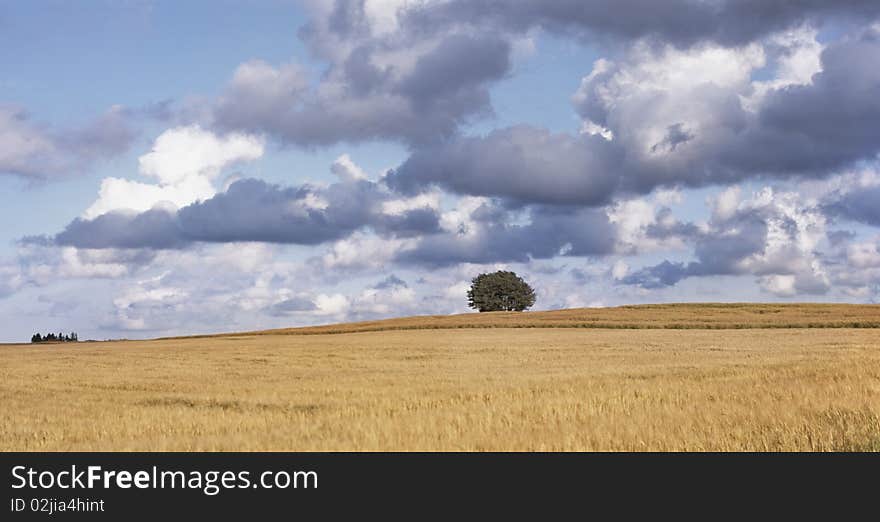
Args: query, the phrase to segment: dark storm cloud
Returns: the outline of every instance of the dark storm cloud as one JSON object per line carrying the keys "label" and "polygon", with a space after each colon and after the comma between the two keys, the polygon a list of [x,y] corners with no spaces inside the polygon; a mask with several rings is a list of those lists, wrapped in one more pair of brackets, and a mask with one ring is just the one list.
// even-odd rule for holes
{"label": "dark storm cloud", "polygon": [[[510,45],[507,41],[496,36],[488,35],[473,36],[469,35],[447,37],[435,48],[420,58],[411,72],[401,79],[397,87],[398,92],[403,94],[417,106],[428,106],[448,98],[457,98],[463,94],[483,98],[485,92],[478,89],[480,85],[503,77],[510,68]],[[476,103],[482,103],[488,100],[479,99]]]}
{"label": "dark storm cloud", "polygon": [[[411,70],[401,70],[393,66],[377,66],[377,58],[388,52],[417,53],[409,43],[389,43],[370,40],[355,45],[348,55],[331,65],[318,84],[310,90],[303,74],[284,68],[272,69],[266,64],[243,64],[213,112],[215,124],[223,129],[241,129],[254,132],[269,132],[284,143],[306,146],[333,144],[342,141],[392,140],[412,144],[428,143],[452,136],[461,124],[476,116],[492,114],[488,85],[507,74],[510,69],[510,44],[504,37],[491,34],[449,34],[415,56]],[[363,17],[362,10],[354,10],[347,17]],[[313,38],[324,37],[323,32]]]}
{"label": "dark storm cloud", "polygon": [[371,217],[371,225],[376,232],[384,236],[407,237],[415,237],[427,234],[432,234],[440,231],[439,217],[433,208],[422,208],[410,210],[404,213],[395,215],[379,214]]}
{"label": "dark storm cloud", "polygon": [[372,52],[370,47],[363,46],[354,50],[343,63],[342,67],[343,77],[347,79],[347,86],[352,95],[362,97],[374,93],[384,85],[392,81],[392,70],[388,68],[381,68],[372,63]]}
{"label": "dark storm cloud", "polygon": [[371,227],[382,236],[403,237],[436,233],[439,229],[439,221],[433,210],[427,208],[415,209],[396,215],[388,215],[381,212],[381,206],[390,196],[373,183],[361,180],[335,184],[325,188],[308,187],[284,188],[254,179],[245,179],[233,183],[228,190],[205,201],[192,204],[175,212],[158,208],[143,213],[111,212],[90,220],[76,219],[54,238],[57,244],[88,248],[141,248],[164,249],[182,248],[194,242],[211,242],[218,243],[256,241],[274,243],[312,245],[343,238],[361,228]]}
{"label": "dark storm cloud", "polygon": [[361,208],[343,209],[341,215],[302,205],[309,193],[308,188],[282,188],[254,179],[248,179],[233,183],[226,193],[218,194],[211,199],[182,208],[178,213],[181,228],[191,240],[210,242],[260,241],[274,243],[316,244],[340,238],[349,233],[355,225],[347,220],[347,213],[356,212]]}
{"label": "dark storm cloud", "polygon": [[608,202],[619,181],[615,177],[624,159],[617,148],[598,136],[572,136],[565,134],[554,134],[542,129],[522,125],[495,131],[484,137],[471,137],[454,140],[441,145],[416,151],[398,168],[386,177],[389,186],[406,193],[416,193],[431,185],[436,185],[456,193],[485,196],[497,196],[525,203],[576,204],[601,205]]}
{"label": "dark storm cloud", "polygon": [[722,0],[711,2],[700,0],[620,0],[613,2],[602,0],[454,0],[447,2],[415,6],[403,11],[405,26],[414,32],[430,32],[461,24],[478,24],[515,32],[523,32],[538,27],[549,31],[574,33],[587,38],[610,37],[626,41],[650,37],[682,47],[705,41],[736,45],[752,41],[770,33],[809,22],[820,22],[831,19],[850,19],[861,20],[878,16],[880,5],[873,0],[808,0],[797,2],[766,0]]}
{"label": "dark storm cloud", "polygon": [[77,218],[55,237],[55,241],[58,245],[90,249],[115,248],[127,248],[136,249],[141,248],[166,249],[182,247],[186,242],[182,234],[176,215],[161,209],[154,209],[139,214],[117,211],[108,213],[91,220]]}
{"label": "dark storm cloud", "polygon": [[404,263],[435,267],[466,263],[527,262],[531,259],[549,259],[559,255],[574,256],[602,256],[613,252],[615,241],[615,230],[604,212],[587,209],[574,209],[547,207],[535,207],[529,213],[530,222],[526,224],[508,224],[507,220],[477,222],[474,230],[463,230],[459,232],[432,235],[421,238],[415,246],[398,254],[397,261]]}
{"label": "dark storm cloud", "polygon": [[[329,63],[317,83],[297,67],[244,63],[208,117],[218,129],[268,133],[284,143],[308,147],[379,140],[402,142],[420,150],[457,137],[463,125],[493,113],[489,88],[511,72],[511,42],[535,27],[554,33],[616,38],[625,46],[645,37],[682,47],[708,42],[728,46],[743,45],[784,29],[848,20],[864,25],[880,15],[880,3],[869,0],[787,2],[759,0],[733,0],[713,2],[698,0],[626,0],[611,3],[597,0],[464,0],[403,6],[398,12],[397,30],[387,33],[375,30],[362,0],[337,0],[329,10],[321,10],[299,34],[316,57]],[[659,183],[674,184],[677,170],[693,185],[735,180],[758,171],[794,173],[832,168],[865,151],[865,130],[860,124],[826,143],[821,138],[830,131],[814,127],[838,100],[847,99],[855,109],[871,100],[838,79],[854,73],[865,76],[877,58],[873,50],[846,48],[828,53],[827,78],[821,85],[778,92],[763,113],[755,117],[742,110],[738,93],[707,90],[702,95],[723,120],[719,135],[702,139],[706,157],[693,165],[658,166],[619,173],[635,191],[646,192]],[[636,162],[624,145],[590,147],[584,154],[599,156],[590,165],[603,170],[620,169],[619,161]],[[669,121],[665,138],[647,147],[671,153],[694,141],[694,132],[681,122]],[[585,98],[578,108],[582,115],[607,127],[608,115]],[[840,112],[827,121],[832,124],[845,124],[847,115]],[[797,137],[789,130],[803,122],[807,135]],[[579,202],[590,201],[591,195],[579,190]],[[589,172],[591,177],[609,177],[605,172]],[[807,102],[817,110],[798,111]],[[637,122],[621,122],[619,132]],[[798,150],[809,151],[801,157],[793,154]]]}
{"label": "dark storm cloud", "polygon": [[[876,29],[872,29],[829,46],[821,55],[822,71],[813,76],[812,84],[788,86],[770,91],[756,112],[746,111],[736,90],[707,85],[695,90],[689,100],[712,115],[712,125],[696,133],[681,122],[667,122],[665,137],[645,152],[633,131],[646,125],[644,111],[607,102],[601,93],[615,69],[596,76],[578,95],[578,111],[593,121],[610,127],[615,139],[607,140],[597,135],[558,134],[525,125],[496,130],[483,137],[459,137],[438,145],[417,150],[388,177],[389,186],[408,193],[417,193],[435,185],[459,194],[499,197],[521,204],[575,204],[600,207],[620,195],[648,193],[656,188],[681,186],[694,187],[732,183],[758,178],[823,177],[832,172],[875,157],[880,150],[880,66],[880,38]],[[646,104],[658,103],[672,92],[649,92]]]}
{"label": "dark storm cloud", "polygon": [[858,37],[830,45],[822,54],[822,71],[814,75],[812,84],[792,86],[770,92],[751,127],[719,154],[721,160],[736,169],[746,172],[768,171],[786,173],[808,172],[824,174],[830,170],[843,167],[855,161],[872,158],[880,151],[880,134],[876,131],[880,125],[880,68],[872,66],[880,61],[880,32],[871,28]]}

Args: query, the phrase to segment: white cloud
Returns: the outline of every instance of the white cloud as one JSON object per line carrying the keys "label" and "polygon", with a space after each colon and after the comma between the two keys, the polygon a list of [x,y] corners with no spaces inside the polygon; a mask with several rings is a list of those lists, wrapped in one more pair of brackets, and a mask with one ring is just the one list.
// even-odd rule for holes
{"label": "white cloud", "polygon": [[314,313],[317,315],[322,315],[326,316],[333,315],[340,316],[345,314],[350,309],[350,302],[344,295],[336,293],[331,295],[325,294],[319,294],[315,299],[315,303],[316,309]]}
{"label": "white cloud", "polygon": [[613,265],[611,271],[612,276],[615,280],[619,280],[624,278],[628,274],[630,269],[629,265],[622,260],[617,260]]}
{"label": "white cloud", "polygon": [[[590,74],[584,77],[572,100],[576,105],[589,108],[582,132],[601,135],[607,139],[624,140],[630,150],[640,152],[647,161],[664,157],[669,152],[657,147],[666,139],[670,126],[677,125],[694,140],[700,140],[702,136],[711,134],[704,131],[722,127],[724,115],[716,108],[717,97],[708,93],[724,91],[749,93],[752,73],[766,63],[764,49],[759,43],[731,49],[707,44],[684,50],[668,45],[660,49],[645,43],[639,43],[632,48],[626,60],[618,63],[603,59],[596,61]],[[604,125],[592,121],[588,115],[598,110],[602,111],[607,120]]]}
{"label": "white cloud", "polygon": [[[308,76],[305,70],[297,64],[293,63],[283,64],[276,68],[262,60],[252,60],[241,64],[237,67],[230,82],[226,96],[241,102],[246,102],[248,110],[268,115],[274,112],[289,110],[291,101],[297,99],[305,94],[309,86]],[[224,98],[221,103],[227,102]]]}
{"label": "white cloud", "polygon": [[357,232],[349,237],[335,242],[330,248],[320,259],[320,264],[323,270],[334,270],[380,268],[391,261],[394,256],[405,246],[413,241],[394,239],[385,239],[361,232]]}
{"label": "white cloud", "polygon": [[778,296],[792,296],[799,293],[814,294],[824,294],[832,287],[829,276],[821,258],[817,253],[821,243],[827,236],[826,219],[814,200],[803,197],[800,193],[778,191],[765,187],[740,204],[740,210],[761,215],[766,226],[765,244],[761,250],[741,260],[738,267],[746,273],[765,274],[759,281],[762,288]]}
{"label": "white cloud", "polygon": [[726,188],[716,196],[710,199],[709,203],[712,208],[712,212],[714,219],[723,221],[732,217],[736,211],[739,205],[741,193],[741,188],[738,186],[732,186]]}
{"label": "white cloud", "polygon": [[794,275],[769,275],[761,278],[760,284],[765,290],[779,297],[790,297],[796,295],[796,286],[795,288],[796,278]]}
{"label": "white cloud", "polygon": [[624,249],[645,248],[651,241],[644,237],[644,229],[655,221],[656,210],[655,205],[645,199],[632,199],[618,202],[608,210],[609,221],[616,226],[618,240],[624,245]]}
{"label": "white cloud", "polygon": [[472,213],[482,205],[491,203],[490,199],[482,197],[465,196],[457,199],[456,203],[454,208],[441,214],[440,219],[440,225],[443,230],[456,233],[463,232],[466,234],[476,234],[480,229],[471,217]]}
{"label": "white cloud", "polygon": [[207,199],[215,195],[215,190],[209,179],[203,177],[193,176],[173,185],[159,185],[143,183],[122,178],[109,177],[102,180],[97,200],[84,211],[82,218],[92,219],[108,212],[116,210],[121,210],[133,212],[142,212],[161,204],[169,204],[176,209],[197,201]]}
{"label": "white cloud", "polygon": [[794,85],[806,85],[811,84],[813,75],[822,71],[821,54],[825,47],[817,39],[818,30],[810,27],[802,27],[777,34],[770,38],[767,46],[771,53],[775,54],[775,72],[773,80],[752,81],[753,93],[741,96],[744,108],[755,111],[763,100],[766,94],[772,90]]}
{"label": "white cloud", "polygon": [[82,250],[72,247],[63,247],[61,251],[62,261],[60,273],[63,277],[82,278],[119,278],[129,274],[129,265],[116,259],[112,251],[94,250]]}
{"label": "white cloud", "polygon": [[396,286],[386,289],[367,288],[353,301],[350,311],[358,316],[367,316],[374,315],[378,316],[401,315],[408,313],[419,313],[412,306],[416,300],[416,294],[413,289],[400,286]]}
{"label": "white cloud", "polygon": [[586,300],[584,300],[583,296],[576,294],[571,294],[566,296],[564,302],[564,308],[585,308],[589,305]]}
{"label": "white cloud", "polygon": [[0,298],[10,295],[18,291],[25,283],[25,279],[19,266],[11,264],[0,264]]}
{"label": "white cloud", "polygon": [[443,290],[444,298],[451,301],[455,300],[460,301],[466,296],[471,284],[469,281],[459,281],[447,287]]}
{"label": "white cloud", "polygon": [[390,215],[401,215],[409,211],[426,208],[439,209],[441,196],[440,192],[425,193],[409,198],[389,200],[382,203],[382,213]]}
{"label": "white cloud", "polygon": [[178,301],[187,297],[188,293],[180,289],[171,287],[158,287],[149,289],[141,288],[133,288],[114,300],[113,303],[119,308],[126,308],[130,307],[134,304],[152,301]]}
{"label": "white cloud", "polygon": [[262,157],[264,150],[263,139],[251,135],[235,134],[220,137],[195,125],[167,130],[157,138],[151,151],[139,158],[140,174],[157,179],[158,184],[143,183],[122,178],[105,178],[102,182],[97,201],[84,212],[83,218],[91,219],[112,210],[145,211],[161,203],[169,203],[178,208],[213,196],[216,192],[213,181],[223,169],[235,163],[254,160]]}
{"label": "white cloud", "polygon": [[851,265],[860,268],[880,268],[880,249],[878,249],[878,244],[866,242],[849,245],[846,252],[847,259]]}
{"label": "white cloud", "polygon": [[143,175],[157,178],[161,184],[174,184],[193,176],[213,178],[225,167],[236,162],[259,159],[264,154],[264,143],[262,139],[251,135],[236,133],[221,137],[196,125],[170,129],[159,136],[156,140],[151,151],[139,158],[140,171]]}
{"label": "white cloud", "polygon": [[343,154],[335,160],[331,167],[331,172],[337,176],[342,181],[348,182],[368,179],[368,177],[364,170],[354,163],[348,154]]}
{"label": "white cloud", "polygon": [[614,133],[609,129],[599,125],[591,121],[587,120],[582,123],[580,131],[581,134],[598,135],[607,140],[611,142],[614,138]]}
{"label": "white cloud", "polygon": [[607,209],[609,221],[616,227],[617,247],[618,252],[624,254],[633,254],[664,250],[684,248],[684,243],[681,237],[674,234],[664,238],[652,237],[648,234],[648,229],[653,225],[671,227],[675,225],[676,219],[669,211],[669,206],[674,206],[682,201],[682,194],[676,190],[659,190],[651,198],[636,198],[619,201]]}

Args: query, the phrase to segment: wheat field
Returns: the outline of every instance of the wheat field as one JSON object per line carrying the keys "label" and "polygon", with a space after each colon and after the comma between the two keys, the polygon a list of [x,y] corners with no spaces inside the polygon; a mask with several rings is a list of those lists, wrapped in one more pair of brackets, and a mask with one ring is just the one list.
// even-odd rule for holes
{"label": "wheat field", "polygon": [[[186,451],[470,450],[549,451],[594,450],[681,451],[876,451],[880,450],[880,330],[869,326],[878,319],[878,307],[811,305],[688,305],[681,306],[458,316],[449,319],[412,318],[380,323],[176,339],[0,347],[0,450],[47,451]],[[582,325],[589,317],[597,317],[588,328]],[[599,327],[617,319],[616,328]],[[777,320],[762,324],[766,315]]]}

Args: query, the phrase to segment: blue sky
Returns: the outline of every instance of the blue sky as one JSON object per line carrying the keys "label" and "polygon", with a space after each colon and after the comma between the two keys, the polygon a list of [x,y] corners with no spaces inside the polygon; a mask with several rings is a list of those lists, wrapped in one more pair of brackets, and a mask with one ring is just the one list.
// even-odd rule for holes
{"label": "blue sky", "polygon": [[516,270],[538,288],[538,309],[677,301],[877,301],[880,283],[878,139],[880,77],[873,66],[880,54],[879,10],[852,0],[746,14],[732,1],[721,1],[712,9],[691,0],[656,3],[631,0],[623,4],[476,0],[403,0],[192,2],[106,1],[85,2],[0,2],[0,64],[0,314],[6,325],[0,341],[21,341],[37,330],[77,330],[83,338],[128,338],[322,323],[414,314],[467,312],[464,292],[473,275],[500,268]]}
{"label": "blue sky", "polygon": [[3,2],[2,58],[4,65],[3,97],[7,101],[27,105],[34,114],[60,124],[84,120],[116,103],[135,107],[195,94],[211,94],[217,91],[237,64],[255,57],[271,61],[308,58],[292,29],[305,23],[305,16],[294,2],[269,1],[265,2],[151,2],[108,1],[89,2]]}

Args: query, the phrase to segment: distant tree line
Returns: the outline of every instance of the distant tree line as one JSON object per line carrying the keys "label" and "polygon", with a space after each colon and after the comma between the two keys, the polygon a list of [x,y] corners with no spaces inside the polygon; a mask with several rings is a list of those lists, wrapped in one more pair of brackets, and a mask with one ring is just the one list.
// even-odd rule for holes
{"label": "distant tree line", "polygon": [[32,343],[53,342],[78,342],[78,336],[74,331],[69,334],[57,333],[59,334],[49,333],[44,336],[39,333],[33,334],[31,341]]}

